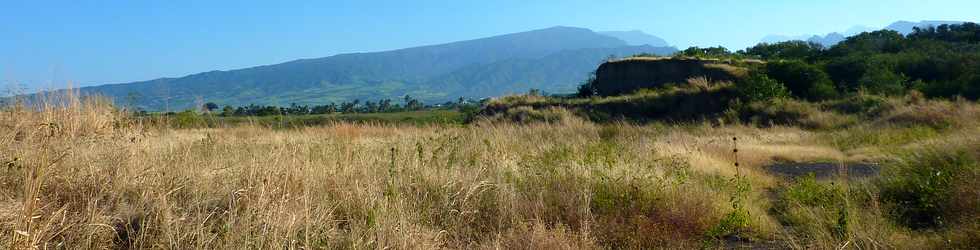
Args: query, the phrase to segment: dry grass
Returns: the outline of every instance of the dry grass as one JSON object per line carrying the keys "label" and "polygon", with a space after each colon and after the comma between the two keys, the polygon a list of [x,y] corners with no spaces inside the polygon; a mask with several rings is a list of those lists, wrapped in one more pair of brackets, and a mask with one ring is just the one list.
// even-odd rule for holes
{"label": "dry grass", "polygon": [[[481,123],[467,127],[358,125],[344,124],[288,130],[244,126],[224,129],[174,129],[140,126],[97,99],[67,98],[59,105],[5,108],[0,119],[0,245],[16,248],[106,249],[111,248],[242,249],[290,248],[397,249],[511,249],[698,248],[726,242],[705,236],[732,208],[734,170],[731,137],[739,137],[741,174],[752,186],[742,205],[749,211],[749,223],[737,234],[758,241],[778,241],[782,247],[836,247],[839,242],[815,244],[793,234],[768,213],[771,201],[766,189],[778,187],[779,181],[759,168],[775,160],[848,159],[848,155],[820,139],[822,135],[796,128],[735,126],[595,124],[580,120],[545,123]],[[875,242],[929,243],[900,230],[867,228],[859,236]],[[869,210],[860,214],[883,226],[882,215]]]}

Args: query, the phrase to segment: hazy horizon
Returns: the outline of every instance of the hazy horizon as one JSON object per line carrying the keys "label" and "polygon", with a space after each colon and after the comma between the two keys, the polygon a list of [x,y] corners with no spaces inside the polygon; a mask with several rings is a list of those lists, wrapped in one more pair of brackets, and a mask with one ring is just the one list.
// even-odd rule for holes
{"label": "hazy horizon", "polygon": [[720,45],[736,50],[753,45],[768,35],[794,36],[846,31],[858,25],[878,29],[896,21],[946,20],[975,21],[973,12],[980,4],[970,1],[945,1],[926,5],[913,1],[896,1],[886,4],[876,1],[823,1],[819,3],[787,3],[776,1],[754,1],[750,3],[717,0],[697,3],[628,1],[619,3],[595,3],[584,1],[554,3],[507,1],[490,3],[390,2],[365,2],[289,4],[221,2],[169,2],[165,3],[119,2],[93,4],[66,2],[0,4],[0,32],[12,38],[0,40],[0,86],[19,84],[31,89],[64,87],[70,82],[75,86],[110,84],[179,76],[215,70],[227,70],[279,63],[298,59],[324,57],[344,53],[381,51],[467,40],[558,26],[582,27],[597,31],[615,31],[638,30],[662,38],[675,47]]}

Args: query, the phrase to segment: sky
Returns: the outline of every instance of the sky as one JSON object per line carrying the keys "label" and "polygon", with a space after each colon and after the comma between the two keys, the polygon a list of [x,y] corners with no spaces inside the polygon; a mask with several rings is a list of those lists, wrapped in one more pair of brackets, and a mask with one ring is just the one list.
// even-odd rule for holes
{"label": "sky", "polygon": [[736,50],[751,46],[769,34],[796,35],[841,32],[858,25],[881,28],[895,21],[945,20],[977,21],[980,1],[970,0],[922,1],[820,0],[799,1],[785,0],[741,0],[663,1],[649,0],[597,1],[593,0],[395,1],[360,0],[356,1],[171,1],[92,1],[0,0],[0,93],[130,82],[180,76],[215,70],[227,70],[279,63],[304,58],[317,58],[343,53],[380,51],[458,41],[558,26],[584,27],[598,31],[617,30],[640,30],[663,38],[678,48],[721,45]]}

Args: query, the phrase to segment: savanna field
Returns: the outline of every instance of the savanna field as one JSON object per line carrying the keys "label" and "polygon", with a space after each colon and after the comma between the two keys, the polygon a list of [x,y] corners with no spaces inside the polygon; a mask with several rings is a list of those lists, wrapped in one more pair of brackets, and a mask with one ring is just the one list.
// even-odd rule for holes
{"label": "savanna field", "polygon": [[[468,123],[333,122],[311,126],[278,127],[259,122],[214,123],[198,126],[140,119],[95,98],[65,97],[42,106],[8,106],[0,114],[0,245],[17,249],[620,249],[735,248],[766,249],[971,249],[980,244],[980,166],[980,105],[966,100],[928,100],[912,95],[888,98],[863,95],[832,102],[777,101],[748,105],[715,118],[692,122],[595,122],[578,114],[573,104],[550,106],[519,104],[557,102],[546,97],[512,96],[488,104],[498,111],[479,114]],[[800,163],[829,163],[814,175],[778,169]],[[858,163],[873,166],[873,171],[858,171],[848,166]],[[618,101],[592,98],[593,108]],[[876,111],[855,113],[853,109]]]}
{"label": "savanna field", "polygon": [[690,48],[670,57],[637,56],[605,61],[574,95],[547,95],[538,91],[477,101],[463,99],[435,106],[404,96],[404,107],[390,99],[311,106],[293,104],[288,107],[253,105],[234,107],[209,103],[181,112],[152,113],[81,91],[66,90],[0,99],[0,195],[0,244],[13,249],[796,249],[976,249],[980,242],[980,106],[977,102],[980,25],[970,24],[918,30],[908,36],[892,31],[863,32],[829,48],[799,41],[760,45],[733,53],[724,48]]}

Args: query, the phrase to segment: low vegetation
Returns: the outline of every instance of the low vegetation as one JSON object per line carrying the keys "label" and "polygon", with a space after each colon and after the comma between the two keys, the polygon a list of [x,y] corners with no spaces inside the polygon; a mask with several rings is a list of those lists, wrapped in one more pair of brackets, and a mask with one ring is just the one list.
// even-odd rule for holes
{"label": "low vegetation", "polygon": [[431,109],[427,110],[375,113],[343,113],[298,115],[291,114],[259,116],[223,116],[218,114],[202,113],[187,111],[166,114],[144,114],[133,118],[141,122],[153,126],[167,126],[175,128],[221,128],[234,127],[246,125],[279,129],[289,129],[328,125],[339,123],[373,124],[380,125],[422,125],[431,124],[462,125],[466,120],[466,110],[446,109]]}
{"label": "low vegetation", "polygon": [[[775,122],[760,127],[743,122],[619,123],[595,123],[577,107],[613,111],[630,102],[656,109],[659,97],[734,94],[731,84],[706,84],[695,80],[686,87],[680,86],[619,97],[559,100],[541,96],[508,97],[488,104],[488,110],[503,104],[521,105],[474,119],[470,125],[335,122],[283,130],[247,122],[219,127],[178,128],[169,123],[152,123],[123,113],[97,98],[73,98],[39,107],[12,106],[2,109],[0,137],[0,207],[0,244],[17,248],[470,248],[711,248],[725,246],[794,248],[837,248],[844,245],[865,248],[968,248],[978,241],[976,191],[978,122],[975,103],[866,96],[816,103],[785,100],[808,108],[792,109],[882,122],[844,123],[808,130]],[[866,180],[828,182],[805,177],[795,181],[781,179],[762,168],[772,162],[828,160],[878,162],[886,166],[882,176]],[[933,116],[935,110],[964,112],[929,118],[896,118]],[[716,119],[724,119],[730,111],[720,110]],[[874,134],[877,141],[853,137]],[[933,126],[934,120],[949,126]]]}
{"label": "low vegetation", "polygon": [[878,95],[900,96],[914,90],[929,97],[952,99],[958,97],[975,100],[980,97],[980,49],[980,25],[971,22],[958,25],[941,25],[937,27],[918,28],[910,34],[903,35],[895,31],[885,30],[864,33],[853,36],[830,48],[825,48],[818,44],[801,41],[792,41],[773,44],[762,44],[733,53],[723,48],[691,48],[680,52],[677,56],[693,56],[701,58],[760,59],[768,62],[765,67],[759,67],[758,71],[785,85],[793,96],[813,101],[831,99],[838,95],[860,91]]}
{"label": "low vegetation", "polygon": [[[733,82],[693,78],[682,84],[665,83],[655,87],[635,88],[630,94],[604,95],[595,87],[595,79],[584,83],[577,97],[525,95],[490,100],[476,120],[500,126],[514,122],[555,126],[593,122],[600,124],[645,124],[640,127],[662,129],[671,143],[679,139],[669,137],[684,130],[690,140],[724,144],[723,133],[744,139],[747,133],[768,138],[784,136],[800,139],[796,145],[785,145],[774,139],[766,145],[778,145],[784,150],[760,154],[761,145],[744,145],[752,150],[735,150],[736,154],[750,159],[743,177],[726,162],[736,158],[690,156],[702,154],[703,147],[680,153],[694,169],[733,178],[717,197],[729,196],[727,203],[715,199],[715,207],[725,207],[708,226],[699,228],[703,247],[720,245],[756,248],[816,248],[823,249],[862,248],[968,249],[980,244],[977,179],[980,166],[976,132],[980,123],[979,107],[971,93],[970,70],[946,72],[946,68],[917,68],[911,59],[925,44],[965,50],[961,57],[939,57],[971,65],[976,42],[955,34],[978,30],[974,24],[919,31],[906,37],[883,31],[858,35],[833,48],[803,48],[794,43],[761,45],[736,54],[714,48],[685,50],[678,56],[719,57],[737,60],[758,56],[772,61],[761,64],[745,64],[751,72]],[[829,180],[803,175],[787,180],[759,168],[775,162],[838,162],[837,177]],[[853,162],[881,166],[883,172],[866,177],[849,177],[847,163]],[[881,67],[882,57],[908,67]],[[629,244],[611,248],[651,248],[651,245]],[[963,84],[947,92],[936,91],[942,86]],[[850,81],[845,78],[850,69],[859,69]],[[928,77],[958,75],[943,81]],[[844,68],[836,68],[844,62],[857,63]],[[710,187],[714,182],[706,181],[696,184]],[[786,134],[773,133],[786,129],[795,130]]]}

